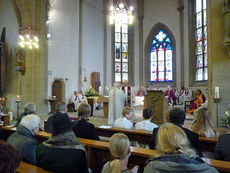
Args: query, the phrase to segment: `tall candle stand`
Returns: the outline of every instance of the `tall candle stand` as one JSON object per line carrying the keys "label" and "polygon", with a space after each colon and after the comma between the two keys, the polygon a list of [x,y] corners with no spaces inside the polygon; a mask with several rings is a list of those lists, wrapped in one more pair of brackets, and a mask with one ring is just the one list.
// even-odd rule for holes
{"label": "tall candle stand", "polygon": [[19,107],[21,100],[16,100],[17,107],[17,111],[16,118],[17,120],[19,117]]}

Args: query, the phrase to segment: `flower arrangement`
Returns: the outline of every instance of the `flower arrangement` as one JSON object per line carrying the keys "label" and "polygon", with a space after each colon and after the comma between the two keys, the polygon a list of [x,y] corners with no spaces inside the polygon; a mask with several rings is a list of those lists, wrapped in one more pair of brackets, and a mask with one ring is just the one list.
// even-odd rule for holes
{"label": "flower arrangement", "polygon": [[230,116],[228,111],[225,111],[225,117],[221,119],[224,125],[225,125],[230,128]]}
{"label": "flower arrangement", "polygon": [[91,97],[96,95],[96,93],[94,89],[90,86],[90,88],[86,90],[85,95],[87,97]]}

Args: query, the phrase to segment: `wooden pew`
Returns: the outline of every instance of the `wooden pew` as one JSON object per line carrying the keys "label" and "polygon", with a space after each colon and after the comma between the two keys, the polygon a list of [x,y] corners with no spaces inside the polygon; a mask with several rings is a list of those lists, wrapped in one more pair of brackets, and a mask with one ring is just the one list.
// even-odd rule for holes
{"label": "wooden pew", "polygon": [[[76,138],[87,148],[88,156],[88,166],[95,172],[100,172],[104,163],[107,161],[112,159],[109,149],[109,144],[108,142],[92,140],[80,138]],[[129,160],[129,165],[144,165],[147,159],[158,155],[157,151],[148,149],[135,147],[131,147],[131,154],[132,154]],[[230,172],[230,162],[229,162],[218,160],[203,158],[205,162],[206,162],[217,169],[218,170],[224,172]],[[40,143],[48,139],[48,138],[51,134],[50,133],[42,132],[37,132],[39,133],[35,136],[38,142],[39,143]],[[7,127],[0,127],[0,128],[5,134],[9,135],[15,131],[14,129]]]}
{"label": "wooden pew", "polygon": [[[152,132],[142,130],[130,129],[117,128],[115,127],[109,128],[105,128],[95,127],[97,132],[99,136],[111,137],[113,134],[118,133],[122,133],[126,134],[131,141],[137,141],[140,143],[147,145],[149,145],[151,136],[152,136]],[[213,152],[216,144],[218,140],[218,138],[210,138],[202,137],[200,136],[199,138],[201,150],[204,151],[208,151]]]}
{"label": "wooden pew", "polygon": [[31,164],[21,161],[19,166],[16,170],[17,173],[52,173],[46,170]]}

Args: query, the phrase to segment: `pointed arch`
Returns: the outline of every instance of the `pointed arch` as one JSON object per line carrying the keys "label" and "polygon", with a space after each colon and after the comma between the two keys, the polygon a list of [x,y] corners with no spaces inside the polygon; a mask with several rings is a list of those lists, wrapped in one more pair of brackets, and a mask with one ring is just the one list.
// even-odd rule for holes
{"label": "pointed arch", "polygon": [[[144,53],[145,59],[145,80],[147,84],[151,84],[160,86],[175,85],[176,79],[176,46],[175,37],[167,26],[161,23],[157,23],[157,24],[153,26],[148,35],[145,44],[145,49]],[[151,71],[151,66],[154,66],[153,62],[151,60],[151,51],[153,48],[153,41],[156,40],[156,36],[160,34],[158,33],[163,34],[164,38],[161,43],[163,47],[161,47],[164,54],[162,54],[163,58],[164,59],[162,65],[164,69],[165,70],[160,72],[159,69],[158,62],[159,64],[158,58],[159,54],[157,54],[158,50],[157,48],[156,53],[156,62],[155,66],[157,64],[156,68],[156,80],[151,79],[151,75],[153,71]],[[172,75],[171,77],[167,77],[169,73],[166,73],[166,62],[168,62],[166,59],[167,49],[168,51],[167,45],[170,44],[170,49],[172,64],[171,72],[169,71]],[[169,41],[171,42],[166,42]]]}

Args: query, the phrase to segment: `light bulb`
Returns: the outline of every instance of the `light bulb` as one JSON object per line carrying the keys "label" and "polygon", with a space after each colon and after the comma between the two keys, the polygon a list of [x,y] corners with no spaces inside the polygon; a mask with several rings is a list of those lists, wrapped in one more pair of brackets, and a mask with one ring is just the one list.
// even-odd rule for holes
{"label": "light bulb", "polygon": [[34,36],[34,40],[37,42],[39,42],[39,40],[37,36]]}
{"label": "light bulb", "polygon": [[110,6],[110,11],[113,11],[114,9],[114,7],[112,6]]}
{"label": "light bulb", "polygon": [[50,38],[51,36],[51,34],[49,32],[47,35],[47,38]]}
{"label": "light bulb", "polygon": [[29,45],[29,49],[32,49],[32,45]]}
{"label": "light bulb", "polygon": [[134,10],[133,6],[130,6],[130,11],[133,11]]}
{"label": "light bulb", "polygon": [[30,37],[30,35],[28,34],[26,34],[26,38],[29,39]]}
{"label": "light bulb", "polygon": [[122,3],[120,3],[119,6],[120,9],[123,9],[124,8],[124,4]]}
{"label": "light bulb", "polygon": [[20,47],[24,48],[25,47],[23,43],[23,42],[20,41],[19,43]]}
{"label": "light bulb", "polygon": [[19,38],[20,40],[24,40],[24,37],[21,35],[19,35]]}
{"label": "light bulb", "polygon": [[34,43],[34,46],[35,48],[39,48],[39,45],[36,43]]}

